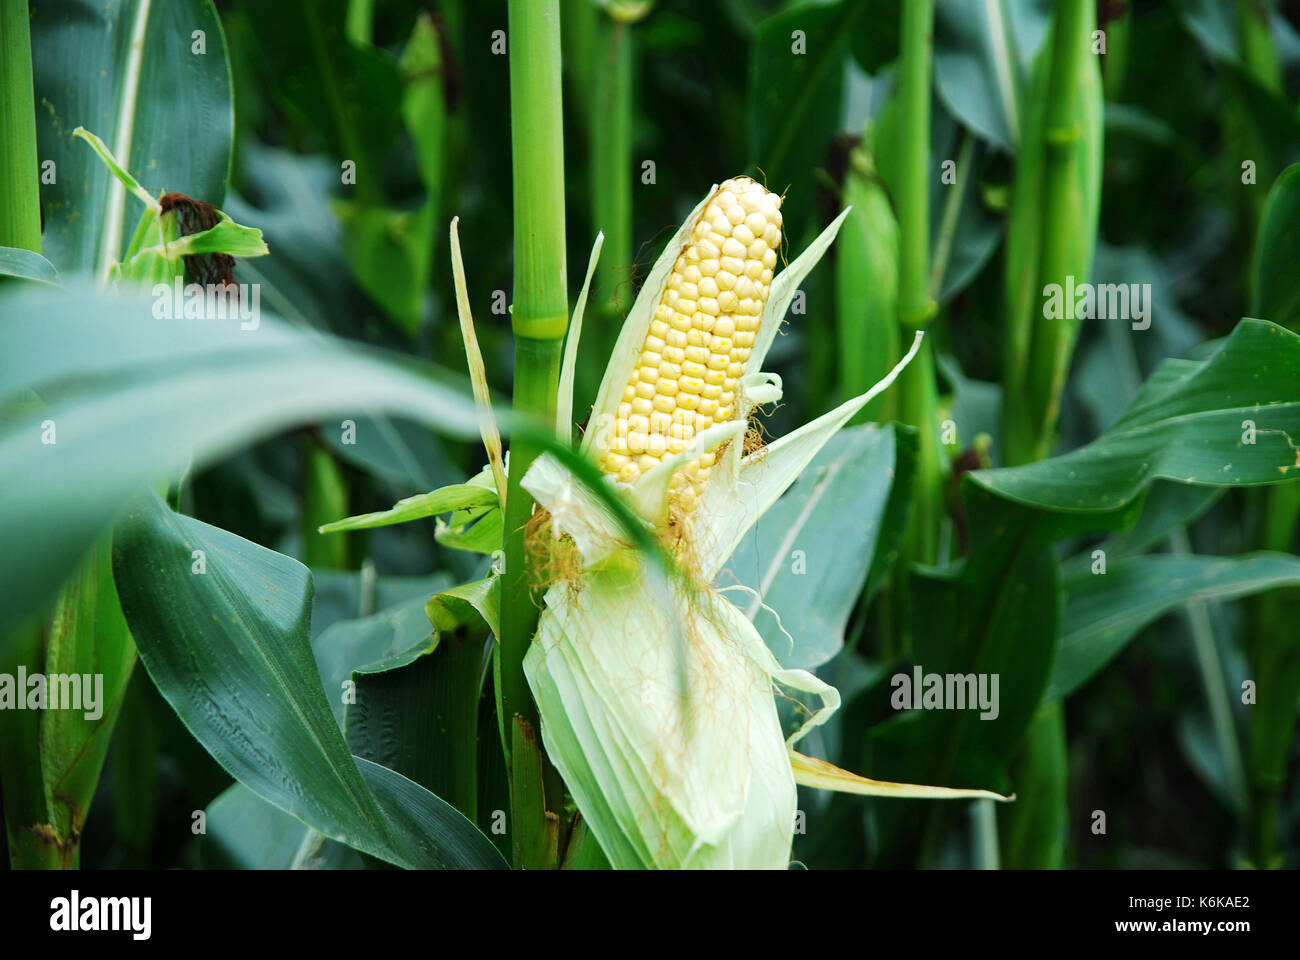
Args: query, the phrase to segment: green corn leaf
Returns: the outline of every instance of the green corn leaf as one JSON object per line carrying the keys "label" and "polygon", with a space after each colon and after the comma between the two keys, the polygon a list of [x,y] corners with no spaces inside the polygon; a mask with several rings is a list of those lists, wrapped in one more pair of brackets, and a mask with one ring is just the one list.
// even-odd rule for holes
{"label": "green corn leaf", "polygon": [[492,489],[464,482],[401,500],[388,510],[351,517],[325,524],[320,527],[321,534],[352,530],[366,529],[408,522],[466,509],[495,507],[498,502],[498,494]]}
{"label": "green corn leaf", "polygon": [[1104,575],[1081,570],[1063,583],[1068,599],[1064,612],[1060,649],[1047,695],[1048,702],[1066,697],[1089,680],[1115,657],[1142,629],[1166,613],[1194,600],[1219,601],[1250,595],[1285,586],[1300,586],[1300,558],[1280,553],[1259,552],[1230,557],[1159,555],[1135,557],[1108,563]]}
{"label": "green corn leaf", "polygon": [[190,255],[220,253],[238,257],[256,257],[268,254],[269,250],[263,239],[261,230],[236,223],[225,213],[218,211],[220,221],[216,226],[201,232],[180,237],[167,245],[171,254]]}
{"label": "green corn leaf", "polygon": [[784,666],[811,669],[831,659],[843,647],[845,630],[871,568],[881,552],[898,544],[906,492],[895,502],[894,478],[912,473],[899,459],[914,458],[915,449],[895,443],[894,428],[863,427],[847,429],[830,441],[790,489],[757,523],[736,549],[717,582],[722,589],[739,582],[757,593],[731,592],[730,599],[752,619],[775,656]]}
{"label": "green corn leaf", "polygon": [[[1120,558],[1138,556],[1159,547],[1167,541],[1171,533],[1194,522],[1214,505],[1224,493],[1222,488],[1191,485],[1166,481],[1157,481],[1152,484],[1143,504],[1142,512],[1133,527],[1113,534],[1097,548],[1104,551],[1107,563]],[[1088,571],[1094,565],[1093,548],[1081,551],[1063,562],[1063,573],[1068,577]]]}
{"label": "green corn leaf", "polygon": [[392,770],[350,755],[323,695],[306,639],[312,587],[309,572],[297,562],[211,526],[171,512],[153,496],[129,514],[115,541],[114,568],[124,608],[150,675],[191,732],[230,773],[256,793],[328,837],[389,862],[408,867],[503,866],[492,844],[455,810],[422,787]]}
{"label": "green corn leaf", "polygon": [[136,180],[119,162],[112,152],[99,137],[79,126],[71,134],[86,141],[95,153],[119,182],[148,209],[158,212],[158,200],[147,191]]}
{"label": "green corn leaf", "polygon": [[494,506],[487,508],[474,508],[455,512],[448,521],[439,521],[435,536],[439,544],[454,549],[489,555],[502,550],[504,530],[504,517],[500,509]]}
{"label": "green corn leaf", "polygon": [[1256,485],[1300,478],[1300,365],[1300,336],[1263,320],[1244,319],[1211,357],[1200,361],[1170,360],[1158,368],[1117,423],[1092,443],[1057,458],[1023,466],[975,473],[972,479],[989,490],[1031,508],[1073,513],[1101,515],[1137,498],[1155,478],[1211,486]]}

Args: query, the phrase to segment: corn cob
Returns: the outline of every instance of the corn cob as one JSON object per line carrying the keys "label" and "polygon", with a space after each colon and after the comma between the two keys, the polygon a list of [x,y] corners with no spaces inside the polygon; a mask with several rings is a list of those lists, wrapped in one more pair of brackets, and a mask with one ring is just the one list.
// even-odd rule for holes
{"label": "corn cob", "polygon": [[[639,357],[618,406],[611,444],[600,464],[604,472],[631,483],[668,456],[687,450],[697,433],[734,418],[738,410],[737,394],[769,294],[781,239],[781,198],[746,176],[724,181],[692,227],[691,239],[679,255],[664,288]],[[687,511],[697,501],[703,481],[717,457],[709,452],[683,470],[674,480],[674,493]]]}

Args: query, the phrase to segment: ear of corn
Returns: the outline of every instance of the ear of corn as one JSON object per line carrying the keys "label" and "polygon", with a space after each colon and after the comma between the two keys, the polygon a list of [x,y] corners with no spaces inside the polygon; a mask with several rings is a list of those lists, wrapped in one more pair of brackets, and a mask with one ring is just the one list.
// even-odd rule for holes
{"label": "ear of corn", "polygon": [[[770,292],[781,239],[781,199],[750,178],[740,177],[723,182],[691,224],[689,237],[672,266],[616,410],[613,435],[600,466],[623,482],[633,483],[669,455],[686,451],[697,434],[736,417],[739,390]],[[716,457],[710,451],[676,477],[674,485],[688,508],[696,502],[703,479]]]}
{"label": "ear of corn", "polygon": [[[847,210],[778,276],[772,273],[780,240],[779,200],[750,179],[728,180],[695,209],[654,267],[619,337],[582,447],[645,523],[658,529],[671,520],[670,500],[691,514],[681,539],[693,561],[667,576],[640,554],[612,513],[549,453],[533,462],[522,485],[548,513],[555,536],[569,538],[582,567],[549,588],[535,639],[522,662],[540,712],[542,741],[607,857],[617,867],[785,867],[791,852],[797,781],[828,789],[897,796],[953,797],[991,794],[868,780],[794,753],[790,746],[839,707],[839,692],[806,671],[782,668],[745,614],[709,585],[745,531],[771,506],[835,432],[897,376],[922,341],[874,388],[751,456],[744,456],[739,441],[753,405],[780,399],[780,379],[758,371],[797,287],[832,242]],[[776,690],[783,699],[800,701],[804,723],[787,737],[776,710]]]}

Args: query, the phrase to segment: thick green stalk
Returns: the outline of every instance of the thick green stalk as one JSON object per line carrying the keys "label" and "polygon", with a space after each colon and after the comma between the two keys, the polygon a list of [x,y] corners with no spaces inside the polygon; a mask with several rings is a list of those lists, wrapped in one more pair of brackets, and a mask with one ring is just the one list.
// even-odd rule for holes
{"label": "thick green stalk", "polygon": [[[1095,164],[1101,88],[1089,63],[1093,8],[1089,0],[1061,0],[1056,4],[1045,62],[1036,72],[1028,122],[1018,158],[1011,227],[1008,231],[1004,355],[1003,461],[1010,465],[1041,460],[1050,453],[1063,388],[1078,328],[1069,294],[1071,276],[1077,284],[1086,282],[1095,238],[1099,168]],[[1068,766],[1063,710],[1058,705],[1043,710],[1034,721],[1013,771],[1014,782],[1031,800],[1006,814],[1001,825],[1003,862],[1012,867],[1050,868],[1060,866],[1064,851]],[[1060,317],[1050,316],[1043,299],[1049,284],[1059,284],[1065,304]]]}
{"label": "thick green stalk", "polygon": [[896,197],[900,225],[899,316],[904,329],[924,327],[933,315],[934,306],[928,295],[930,165],[929,161],[933,0],[915,0],[904,5],[901,38],[902,63],[899,93],[902,118]]}
{"label": "thick green stalk", "polygon": [[[1086,0],[1063,0],[1057,8],[1058,18],[1054,35],[1044,134],[1045,163],[1043,176],[1044,216],[1041,242],[1042,256],[1040,276],[1044,284],[1057,283],[1064,289],[1071,275],[1079,284],[1088,278],[1075,274],[1091,252],[1080,250],[1085,214],[1078,185],[1078,145],[1084,133],[1076,108],[1076,91],[1080,86],[1092,7]],[[1045,314],[1037,319],[1028,374],[1027,404],[1038,416],[1033,460],[1049,455],[1059,411],[1060,398],[1078,330],[1078,321],[1069,316],[1074,310],[1066,309],[1064,318],[1054,319]]]}
{"label": "thick green stalk", "polygon": [[[515,342],[514,411],[518,421],[554,425],[560,365],[568,319],[566,279],[561,81],[560,22],[558,0],[511,0],[508,8],[514,203],[514,298],[512,320]],[[522,477],[540,451],[535,444],[516,435],[511,444],[505,523],[505,570],[502,594],[501,631],[497,665],[499,701],[506,731],[517,713],[537,729],[537,715],[521,663],[535,632],[539,615],[538,600],[526,566],[525,531],[534,503],[521,486]]]}
{"label": "thick green stalk", "polygon": [[[36,710],[6,710],[0,713],[0,776],[10,866],[15,869],[58,869],[71,867],[73,852],[62,845],[52,824],[53,816],[48,807],[48,795],[44,786],[40,747],[40,720],[43,712]],[[0,671],[15,676],[20,665],[31,671],[43,671],[43,633],[39,624],[33,624],[17,632],[9,643],[11,658],[0,662]]]}
{"label": "thick green stalk", "polygon": [[[1248,651],[1250,675],[1256,682],[1256,703],[1247,710],[1248,728],[1250,851],[1254,865],[1260,869],[1281,866],[1277,832],[1297,716],[1296,704],[1300,699],[1300,647],[1295,640],[1295,624],[1300,616],[1300,589],[1274,589],[1259,599],[1254,609],[1255,635]],[[1262,548],[1291,554],[1297,550],[1296,532],[1300,527],[1300,483],[1278,484],[1267,491]]]}
{"label": "thick green stalk", "polygon": [[[1064,0],[1056,6],[1047,48],[1035,73],[1026,132],[1018,160],[1007,246],[1006,325],[1004,335],[1003,461],[1011,465],[1039,460],[1050,452],[1063,387],[1078,328],[1068,281],[1086,282],[1096,230],[1101,96],[1095,65],[1088,63],[1093,9],[1085,0]],[[1060,285],[1061,311],[1046,309],[1044,297],[1049,285]]]}
{"label": "thick green stalk", "polygon": [[927,335],[913,360],[900,376],[901,421],[914,426],[918,429],[918,447],[914,493],[905,558],[910,563],[933,564],[939,559],[937,553],[940,522],[944,513],[943,480],[938,429],[938,399],[931,338]]}
{"label": "thick green stalk", "polygon": [[562,0],[562,44],[570,104],[576,105],[575,111],[582,121],[589,123],[593,115],[593,90],[596,82],[595,75],[600,59],[597,52],[599,43],[599,24],[603,16],[601,9],[591,0]]}
{"label": "thick green stalk", "polygon": [[[601,265],[596,276],[596,302],[603,312],[599,340],[607,356],[617,336],[618,325],[609,321],[625,312],[629,304],[619,305],[619,286],[629,277],[632,260],[632,197],[633,175],[632,142],[632,94],[633,64],[631,25],[602,15],[598,30],[600,56],[593,80],[592,112],[589,125],[591,156],[591,200],[595,228],[605,234]],[[631,285],[627,284],[622,295],[625,300],[630,296]]]}
{"label": "thick green stalk", "polygon": [[375,0],[349,0],[346,14],[345,31],[348,39],[358,46],[369,46],[372,42],[374,12],[373,5]]}
{"label": "thick green stalk", "polygon": [[0,0],[0,246],[17,247],[38,253],[42,250],[39,199],[38,162],[28,5],[26,0]]}
{"label": "thick green stalk", "polygon": [[[906,339],[914,329],[926,326],[936,310],[928,289],[929,273],[930,121],[933,0],[916,0],[903,5],[901,37],[902,66],[899,91],[901,114],[898,172],[895,194],[899,219],[898,317]],[[936,560],[939,524],[943,509],[943,482],[937,434],[937,395],[931,346],[928,338],[901,378],[901,419],[920,431],[914,502],[907,543],[899,570],[906,571],[910,562],[932,563]]]}

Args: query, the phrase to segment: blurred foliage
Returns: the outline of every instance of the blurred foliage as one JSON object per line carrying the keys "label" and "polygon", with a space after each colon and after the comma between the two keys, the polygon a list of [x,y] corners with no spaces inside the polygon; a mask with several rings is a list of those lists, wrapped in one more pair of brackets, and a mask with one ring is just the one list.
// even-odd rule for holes
{"label": "blurred foliage", "polygon": [[[977,663],[1002,672],[1004,715],[997,728],[944,716],[898,717],[889,704],[895,662],[881,658],[889,595],[869,561],[896,545],[901,507],[840,483],[831,495],[863,522],[841,604],[825,627],[801,609],[785,620],[825,631],[801,656],[844,693],[845,708],[811,740],[829,759],[871,777],[1032,792],[1046,769],[1038,805],[1004,813],[1003,864],[1053,863],[1081,867],[1234,867],[1253,859],[1251,815],[1235,798],[1191,649],[1193,625],[1183,612],[1156,617],[1068,699],[1040,709],[1064,597],[1058,587],[1098,543],[1116,556],[1150,524],[1141,552],[1175,553],[1169,533],[1185,528],[1192,552],[1216,555],[1296,547],[1266,537],[1267,496],[1249,488],[1185,498],[1154,485],[1135,534],[1053,520],[1008,561],[990,524],[1029,522],[1006,502],[954,479],[950,536],[953,566],[914,573],[923,633],[915,654],[927,670],[971,670],[957,641],[996,576],[1012,577]],[[494,51],[494,31],[506,29],[505,4],[494,0],[376,0],[369,40],[346,31],[347,0],[218,0],[234,88],[234,157],[224,210],[263,231],[273,255],[238,266],[238,279],[263,283],[263,302],[290,322],[466,371],[445,239],[448,220],[458,215],[472,308],[495,400],[511,396],[511,171],[507,56]],[[1058,450],[1071,451],[1103,435],[1165,358],[1201,357],[1249,314],[1297,328],[1294,276],[1296,160],[1300,160],[1300,10],[1263,3],[1277,71],[1247,48],[1233,1],[1098,3],[1111,46],[1101,62],[1107,96],[1099,237],[1092,280],[1152,284],[1154,322],[1148,331],[1084,323],[1064,397]],[[889,229],[899,3],[886,1],[659,0],[635,29],[631,263],[615,264],[632,296],[666,239],[712,183],[746,172],[784,193],[788,251],[799,251],[841,209],[846,181]],[[478,472],[484,461],[479,444],[438,438],[402,419],[358,420],[355,445],[332,420],[261,442],[191,476],[183,504],[204,536],[219,528],[313,565],[316,605],[300,641],[375,644],[338,673],[402,652],[365,681],[403,711],[450,697],[465,742],[496,736],[491,699],[421,682],[444,666],[481,684],[482,623],[467,621],[437,654],[413,652],[429,628],[402,620],[430,591],[483,576],[488,560],[438,543],[432,521],[344,534],[326,551],[309,540],[319,522],[369,512]],[[1016,98],[999,99],[994,49],[1010,38],[1012,86],[1027,84],[1051,4],[1008,0],[998,43],[976,4],[939,0],[932,130],[932,230],[942,406],[959,430],[953,453],[977,460],[976,437],[996,465],[1006,222],[1017,161]],[[83,848],[83,866],[359,865],[349,850],[300,837],[260,853],[232,838],[281,834],[281,815],[227,777],[187,731],[142,669],[132,674]],[[793,854],[810,867],[972,865],[968,805],[800,795],[809,823]],[[835,354],[853,288],[842,279],[843,235],[771,352],[770,366],[785,379],[785,401],[764,424],[773,436],[840,402],[863,376]],[[589,198],[591,115],[584,100],[595,54],[566,32],[565,154],[569,283],[575,297],[596,231]],[[1205,607],[1230,694],[1250,675],[1255,631],[1287,621],[1250,600],[1217,599]],[[1292,702],[1274,723],[1291,732],[1269,747],[1278,850],[1287,866],[1300,867],[1300,752]],[[502,790],[502,772],[481,762],[477,791],[404,755],[389,761],[471,816]],[[827,456],[908,474],[909,433],[859,433]],[[742,583],[761,565],[767,532],[741,547]],[[360,754],[387,755],[361,722],[346,739]],[[604,363],[589,338],[579,382],[598,382]],[[826,514],[806,519],[823,544],[843,534]],[[1252,721],[1234,696],[1233,726],[1244,742]],[[816,481],[805,481],[781,508],[795,515]],[[191,812],[208,808],[209,838],[192,835]],[[1259,265],[1257,236],[1269,237],[1275,268]],[[1109,833],[1094,835],[1089,814],[1105,809]],[[1294,188],[1265,207],[1279,174]],[[959,159],[957,183],[942,181],[944,160]],[[759,622],[779,655],[781,632]],[[1254,186],[1241,183],[1245,161],[1254,162]],[[796,30],[808,53],[790,56]],[[325,676],[332,653],[315,646]]]}

